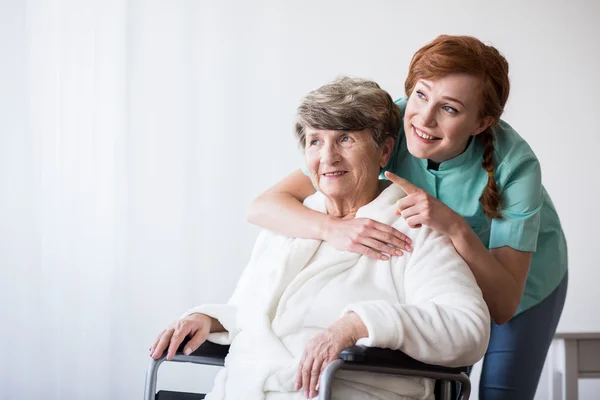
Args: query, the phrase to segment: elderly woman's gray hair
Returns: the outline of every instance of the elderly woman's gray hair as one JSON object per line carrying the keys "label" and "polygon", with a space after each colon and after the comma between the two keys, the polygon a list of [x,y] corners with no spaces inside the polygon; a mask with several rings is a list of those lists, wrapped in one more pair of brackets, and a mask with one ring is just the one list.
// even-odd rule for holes
{"label": "elderly woman's gray hair", "polygon": [[401,125],[401,114],[399,109],[394,103],[390,95],[375,82],[358,78],[342,77],[309,93],[298,108],[296,127],[296,135],[300,145],[305,146],[307,128],[327,130],[356,131],[370,129],[375,143],[379,146],[389,137],[396,139]]}

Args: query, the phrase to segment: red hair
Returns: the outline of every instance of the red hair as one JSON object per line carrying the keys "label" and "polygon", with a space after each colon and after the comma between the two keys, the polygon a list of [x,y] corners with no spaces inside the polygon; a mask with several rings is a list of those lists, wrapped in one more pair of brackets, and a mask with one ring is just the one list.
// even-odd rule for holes
{"label": "red hair", "polygon": [[[494,120],[492,125],[497,124],[502,114],[510,92],[510,84],[508,76],[509,66],[507,61],[494,47],[486,45],[474,37],[441,35],[430,43],[424,46],[415,53],[411,61],[405,85],[406,95],[410,96],[417,82],[421,79],[434,79],[455,73],[462,73],[481,78],[482,83],[480,92],[481,98],[479,114],[480,119],[490,117]],[[500,204],[500,198],[493,174],[495,165],[493,160],[494,144],[494,137],[490,126],[476,137],[483,142],[484,148],[482,166],[488,173],[488,182],[480,198],[485,215],[491,218],[498,218],[502,215],[499,210]]]}

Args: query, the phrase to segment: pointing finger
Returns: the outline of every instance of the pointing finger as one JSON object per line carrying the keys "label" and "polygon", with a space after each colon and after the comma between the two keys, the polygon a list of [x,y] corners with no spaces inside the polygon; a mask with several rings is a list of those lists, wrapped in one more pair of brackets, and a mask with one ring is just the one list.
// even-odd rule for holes
{"label": "pointing finger", "polygon": [[420,189],[416,186],[407,180],[400,177],[386,170],[385,175],[392,183],[393,183],[397,185],[402,189],[409,195],[418,192]]}

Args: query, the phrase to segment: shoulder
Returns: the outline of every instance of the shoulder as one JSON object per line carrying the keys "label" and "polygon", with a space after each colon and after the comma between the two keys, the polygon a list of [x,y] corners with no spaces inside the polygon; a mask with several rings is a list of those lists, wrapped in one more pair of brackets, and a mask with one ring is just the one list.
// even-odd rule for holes
{"label": "shoulder", "polygon": [[325,214],[327,213],[325,196],[321,192],[317,191],[315,193],[309,196],[305,199],[303,203],[306,207],[311,209]]}
{"label": "shoulder", "polygon": [[[502,212],[505,217],[511,216],[520,218],[533,213],[540,209],[543,199],[542,174],[540,164],[537,157],[527,142],[506,122],[501,121],[494,129],[495,160],[496,164],[495,177],[502,200]],[[495,221],[494,225],[499,226],[500,221]],[[505,218],[506,222],[511,218]]]}
{"label": "shoulder", "polygon": [[516,164],[523,160],[535,160],[537,163],[537,157],[529,145],[511,125],[501,119],[498,124],[492,128],[494,139],[494,155],[497,159],[497,167],[503,164],[506,166],[510,166]]}
{"label": "shoulder", "polygon": [[494,136],[494,158],[496,166],[496,173],[497,179],[506,181],[516,173],[531,173],[536,175],[540,175],[540,167],[538,158],[530,146],[516,131],[513,127],[501,119],[498,124],[492,128]]}

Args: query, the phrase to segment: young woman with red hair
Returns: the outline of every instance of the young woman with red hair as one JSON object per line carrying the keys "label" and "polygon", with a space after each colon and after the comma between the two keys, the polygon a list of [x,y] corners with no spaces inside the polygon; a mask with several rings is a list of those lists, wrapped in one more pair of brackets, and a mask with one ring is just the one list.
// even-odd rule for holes
{"label": "young woman with red hair", "polygon": [[[469,265],[481,289],[493,319],[491,340],[484,361],[480,385],[480,399],[533,399],[546,355],[564,305],[568,280],[566,240],[556,211],[542,183],[539,162],[529,146],[501,117],[510,91],[507,60],[495,49],[472,37],[442,35],[416,52],[411,62],[405,88],[407,97],[395,102],[402,112],[403,124],[392,157],[385,169],[385,177],[401,187],[408,195],[397,202],[397,210],[413,228],[423,224],[449,236],[458,252]],[[387,225],[368,219],[335,219],[304,207],[302,201],[315,191],[309,178],[299,169],[258,197],[251,206],[248,216],[250,222],[291,237],[313,238],[327,241],[337,248],[379,258],[410,252],[410,239]]]}

